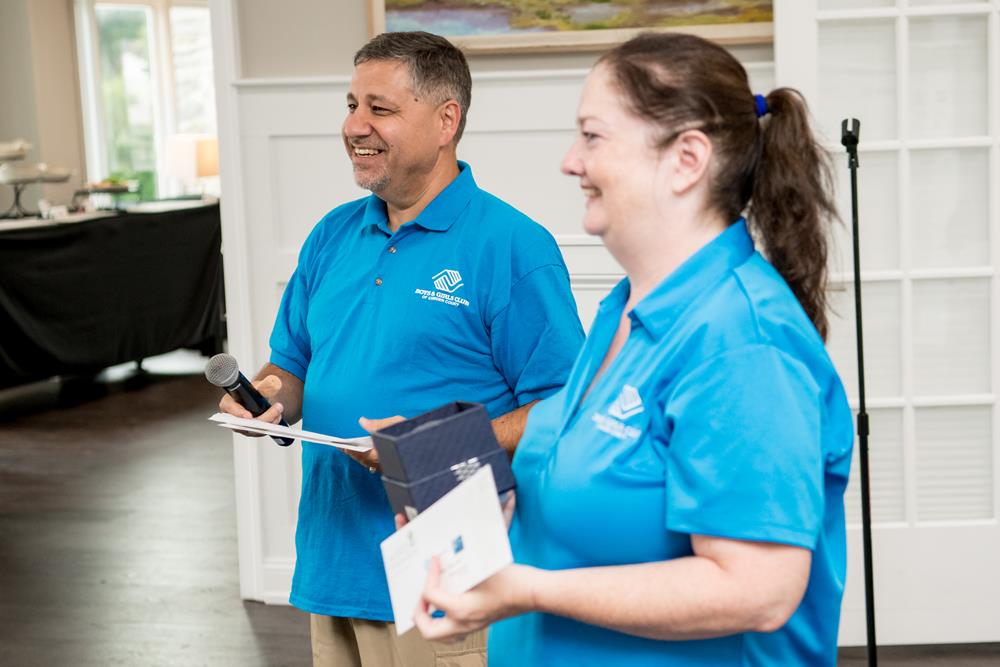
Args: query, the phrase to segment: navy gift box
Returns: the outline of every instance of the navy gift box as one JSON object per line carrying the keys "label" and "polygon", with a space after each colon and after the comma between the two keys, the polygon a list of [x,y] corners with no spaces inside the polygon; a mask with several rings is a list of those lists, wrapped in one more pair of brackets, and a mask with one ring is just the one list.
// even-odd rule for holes
{"label": "navy gift box", "polygon": [[498,492],[502,494],[514,488],[515,484],[507,453],[499,446],[484,406],[478,403],[454,402],[373,433],[372,437],[383,474],[383,483],[394,512],[402,513],[411,518],[431,505],[485,464],[491,465]]}

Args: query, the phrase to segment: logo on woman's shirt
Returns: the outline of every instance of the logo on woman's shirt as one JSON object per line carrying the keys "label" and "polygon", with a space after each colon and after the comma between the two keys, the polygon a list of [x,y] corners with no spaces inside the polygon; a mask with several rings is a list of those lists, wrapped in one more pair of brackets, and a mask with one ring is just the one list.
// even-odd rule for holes
{"label": "logo on woman's shirt", "polygon": [[643,412],[644,408],[638,389],[625,383],[619,395],[609,408],[607,415],[598,412],[594,413],[592,418],[599,430],[621,440],[638,438],[641,434],[641,430],[623,423],[628,419]]}

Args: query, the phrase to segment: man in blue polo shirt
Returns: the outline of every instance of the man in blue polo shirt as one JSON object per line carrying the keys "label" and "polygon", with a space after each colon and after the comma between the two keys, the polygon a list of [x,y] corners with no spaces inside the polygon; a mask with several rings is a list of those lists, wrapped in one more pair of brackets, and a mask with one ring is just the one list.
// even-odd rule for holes
{"label": "man in blue polo shirt", "polygon": [[[320,221],[303,246],[297,268],[285,291],[271,338],[271,359],[258,375],[260,389],[274,404],[260,419],[293,423],[301,417],[306,429],[349,437],[382,427],[393,419],[360,420],[361,416],[415,415],[456,399],[485,403],[501,444],[513,452],[532,404],[561,388],[583,339],[564,261],[551,235],[518,211],[477,187],[469,166],[455,159],[470,100],[471,78],[463,54],[444,39],[424,33],[386,33],[375,38],[357,53],[342,133],[357,183],[374,195],[336,208]],[[311,614],[314,665],[434,665],[442,656],[456,666],[485,664],[485,637],[478,633],[455,645],[427,643],[415,632],[396,637],[378,544],[395,529],[374,455],[356,455],[357,462],[330,447],[303,442],[303,478],[296,536],[297,559],[290,602]],[[250,416],[226,396],[220,407],[237,416]]]}

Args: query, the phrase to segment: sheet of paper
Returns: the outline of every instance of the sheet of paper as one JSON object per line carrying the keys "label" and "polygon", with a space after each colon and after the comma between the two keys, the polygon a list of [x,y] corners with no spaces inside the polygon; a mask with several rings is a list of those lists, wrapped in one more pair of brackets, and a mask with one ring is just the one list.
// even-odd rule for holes
{"label": "sheet of paper", "polygon": [[224,413],[215,413],[208,419],[222,426],[234,430],[239,430],[268,435],[277,435],[336,447],[349,450],[363,452],[373,449],[372,439],[368,436],[355,438],[342,438],[259,421],[257,420],[240,418]]}
{"label": "sheet of paper", "polygon": [[509,539],[491,467],[486,465],[383,542],[381,546],[397,633],[403,634],[413,627],[413,615],[426,582],[429,564],[433,556],[439,556],[442,570],[441,586],[451,592],[465,592],[513,562]]}

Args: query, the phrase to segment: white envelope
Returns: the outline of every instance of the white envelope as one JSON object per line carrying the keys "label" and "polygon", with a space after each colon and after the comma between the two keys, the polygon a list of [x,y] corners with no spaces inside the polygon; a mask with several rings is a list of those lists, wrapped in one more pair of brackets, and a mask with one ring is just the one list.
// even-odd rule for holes
{"label": "white envelope", "polygon": [[371,450],[373,446],[371,438],[367,436],[354,438],[341,438],[327,435],[264,422],[252,419],[245,419],[222,413],[215,413],[208,419],[226,428],[257,433],[264,435],[275,435],[327,445],[353,451],[364,452]]}
{"label": "white envelope", "polygon": [[402,635],[414,626],[413,616],[426,582],[429,564],[433,556],[439,556],[441,567],[441,586],[451,593],[465,592],[513,562],[509,539],[491,467],[486,465],[380,544],[383,557],[397,633]]}

